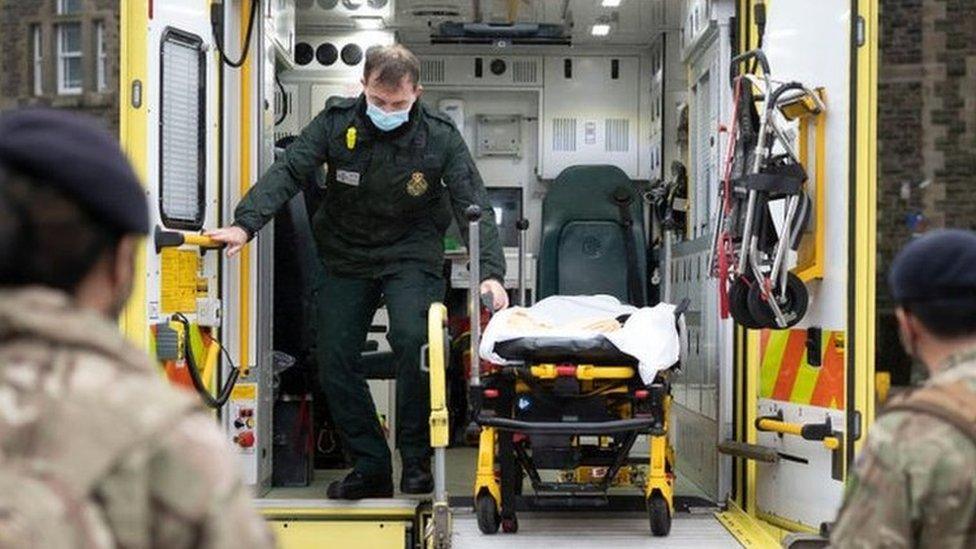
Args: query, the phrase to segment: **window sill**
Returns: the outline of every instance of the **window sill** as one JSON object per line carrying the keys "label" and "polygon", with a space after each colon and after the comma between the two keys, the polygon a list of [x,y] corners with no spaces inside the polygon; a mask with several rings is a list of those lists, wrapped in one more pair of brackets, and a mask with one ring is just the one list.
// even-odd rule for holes
{"label": "window sill", "polygon": [[52,97],[51,106],[57,108],[96,108],[113,106],[114,94],[109,92],[85,92],[80,94],[66,95],[59,95]]}

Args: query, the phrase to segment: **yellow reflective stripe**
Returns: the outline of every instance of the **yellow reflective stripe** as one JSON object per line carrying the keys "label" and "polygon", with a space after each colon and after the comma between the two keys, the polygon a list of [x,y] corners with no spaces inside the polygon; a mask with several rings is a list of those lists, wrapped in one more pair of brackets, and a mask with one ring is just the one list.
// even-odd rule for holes
{"label": "yellow reflective stripe", "polygon": [[773,393],[773,392],[785,352],[786,346],[789,336],[789,331],[774,331],[770,334],[766,348],[763,353],[761,365],[760,396],[768,399]]}
{"label": "yellow reflective stripe", "polygon": [[[812,399],[813,392],[823,368],[810,366],[810,358],[806,352],[798,371],[790,397],[790,402],[800,404],[810,404]],[[827,331],[823,331],[821,335],[821,350],[825,351],[829,342],[831,332]],[[819,358],[822,365],[823,356]]]}

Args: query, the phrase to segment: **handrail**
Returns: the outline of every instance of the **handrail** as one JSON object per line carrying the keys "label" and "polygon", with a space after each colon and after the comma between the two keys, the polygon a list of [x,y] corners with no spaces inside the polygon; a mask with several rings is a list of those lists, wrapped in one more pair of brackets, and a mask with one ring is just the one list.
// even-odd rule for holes
{"label": "handrail", "polygon": [[783,435],[787,434],[801,437],[806,440],[822,442],[825,448],[832,450],[838,450],[841,446],[841,438],[831,431],[829,421],[822,424],[803,424],[786,422],[774,417],[761,417],[756,420],[756,430],[764,432],[771,432]]}
{"label": "handrail", "polygon": [[446,489],[446,448],[449,443],[449,416],[446,399],[446,352],[445,329],[448,314],[447,309],[442,303],[433,303],[428,312],[428,340],[427,349],[426,365],[429,372],[430,396],[430,443],[434,451],[434,497],[432,505],[432,520],[425,537],[431,542],[429,547],[440,548],[450,547],[451,538],[451,520],[448,497]]}
{"label": "handrail", "polygon": [[198,233],[187,233],[179,231],[168,231],[157,225],[154,231],[153,238],[157,255],[165,248],[178,247],[185,245],[200,247],[201,251],[212,249],[221,249],[226,245],[211,238]]}

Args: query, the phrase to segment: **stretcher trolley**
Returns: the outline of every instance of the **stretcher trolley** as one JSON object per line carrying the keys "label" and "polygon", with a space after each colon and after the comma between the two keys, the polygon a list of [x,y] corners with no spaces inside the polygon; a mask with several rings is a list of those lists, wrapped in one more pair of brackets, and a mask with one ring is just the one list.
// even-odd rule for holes
{"label": "stretcher trolley", "polygon": [[[536,337],[527,335],[493,343],[493,354],[504,361],[472,360],[469,395],[474,422],[480,427],[476,478],[473,495],[479,529],[485,534],[518,531],[517,508],[522,504],[536,508],[598,509],[609,505],[611,488],[615,494],[633,486],[645,499],[652,534],[668,536],[674,509],[674,452],[669,442],[670,379],[680,364],[678,360],[654,372],[650,381],[635,357],[621,352],[609,337]],[[471,280],[479,280],[479,208],[468,209]],[[470,356],[486,356],[479,323],[473,322]],[[473,283],[469,301],[471,317],[479,319],[484,300]],[[631,451],[645,434],[651,455],[638,464],[631,457]],[[443,339],[442,328],[432,311],[430,358],[434,359],[434,347]],[[667,309],[674,333],[678,334],[683,307]],[[621,194],[619,187],[607,201],[613,214],[620,207]],[[527,477],[532,493],[522,493]],[[630,224],[617,224],[629,232]]]}

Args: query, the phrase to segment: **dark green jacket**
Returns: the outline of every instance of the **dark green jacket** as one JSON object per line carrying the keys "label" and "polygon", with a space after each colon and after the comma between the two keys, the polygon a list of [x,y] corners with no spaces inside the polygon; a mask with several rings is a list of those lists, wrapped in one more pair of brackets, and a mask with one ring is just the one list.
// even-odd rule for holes
{"label": "dark green jacket", "polygon": [[[298,193],[322,164],[328,164],[325,199],[313,218],[313,229],[321,258],[328,269],[341,276],[376,277],[396,272],[407,266],[418,266],[435,274],[443,273],[443,236],[450,224],[452,211],[467,239],[467,224],[462,212],[471,204],[479,204],[485,213],[481,223],[481,278],[504,278],[505,262],[492,210],[481,178],[461,135],[448,118],[418,101],[411,112],[409,122],[389,133],[377,131],[365,114],[365,97],[332,99],[242,199],[235,212],[235,223],[253,236],[292,197]],[[355,130],[355,143],[350,140],[351,127]]]}

